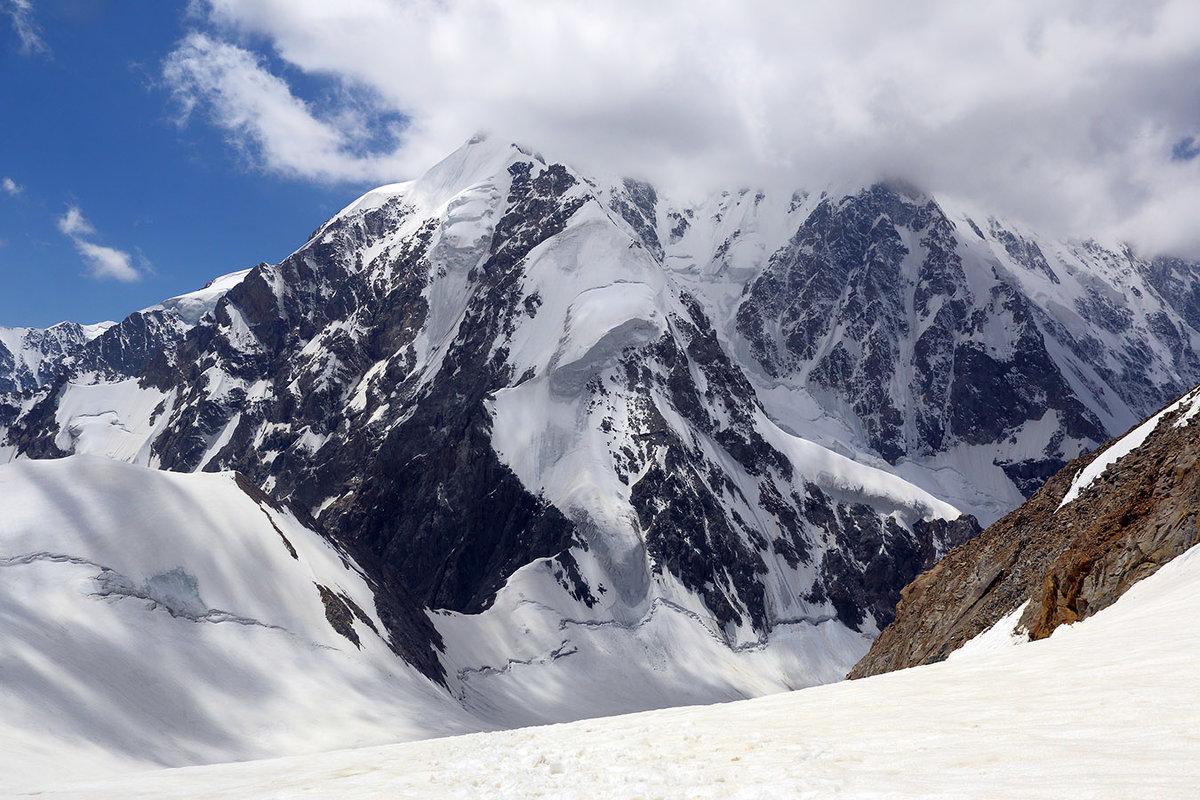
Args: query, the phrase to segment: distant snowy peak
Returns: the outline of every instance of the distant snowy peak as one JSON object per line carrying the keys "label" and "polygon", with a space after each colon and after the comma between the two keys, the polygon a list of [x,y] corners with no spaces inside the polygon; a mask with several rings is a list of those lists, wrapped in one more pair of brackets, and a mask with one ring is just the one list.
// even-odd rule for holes
{"label": "distant snowy peak", "polygon": [[770,416],[787,429],[864,459],[881,458],[911,481],[989,520],[999,517],[1067,461],[1139,419],[1200,377],[1200,268],[1174,259],[1143,260],[1125,248],[1109,250],[1093,242],[1056,242],[1020,227],[939,200],[910,187],[882,184],[840,193],[725,191],[696,206],[677,207],[647,184],[628,180],[605,195],[611,208],[678,281],[703,302],[725,344],[745,368]]}
{"label": "distant snowy peak", "polygon": [[57,372],[70,363],[76,354],[89,342],[111,327],[113,323],[84,326],[68,321],[45,329],[0,327],[0,395],[34,391],[50,381]]}
{"label": "distant snowy peak", "polygon": [[86,325],[66,321],[45,329],[0,327],[0,395],[34,392],[67,373],[91,370],[127,376],[135,375],[158,350],[168,348],[205,315],[214,309],[218,300],[251,271],[243,270],[214,279],[200,290],[177,296],[137,312],[119,323],[109,321]]}

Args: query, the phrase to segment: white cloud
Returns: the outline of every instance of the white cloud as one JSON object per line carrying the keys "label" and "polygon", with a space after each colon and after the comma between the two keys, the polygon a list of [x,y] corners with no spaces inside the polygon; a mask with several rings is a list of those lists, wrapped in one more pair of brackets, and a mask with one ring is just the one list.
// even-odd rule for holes
{"label": "white cloud", "polygon": [[96,234],[96,230],[92,225],[83,215],[80,209],[76,206],[71,206],[63,216],[59,219],[57,224],[60,232],[68,236],[92,236]]}
{"label": "white cloud", "polygon": [[[761,0],[592,0],[585,4],[546,0],[343,0],[207,0],[206,33],[192,34],[169,57],[163,74],[188,109],[203,108],[261,167],[280,174],[317,180],[388,181],[414,175],[482,128],[524,142],[587,170],[619,170],[682,188],[777,183],[811,187],[897,176],[1063,233],[1120,235],[1148,248],[1169,247],[1199,253],[1200,158],[1171,158],[1181,142],[1200,135],[1200,6],[1191,0],[1096,0],[902,3],[862,0],[822,4]],[[267,59],[246,48],[248,42],[266,42],[276,62],[340,88],[331,98],[300,98]],[[400,113],[409,120],[402,133],[388,126]]]}
{"label": "white cloud", "polygon": [[96,279],[113,279],[124,282],[140,281],[141,273],[133,264],[133,260],[129,253],[89,241],[88,238],[95,237],[97,232],[93,225],[85,218],[78,206],[70,206],[68,210],[57,222],[60,232],[72,239],[77,250],[89,267],[89,275]]}
{"label": "white cloud", "polygon": [[286,83],[266,70],[256,54],[202,34],[191,34],[173,52],[164,65],[164,76],[182,105],[185,120],[200,103],[206,103],[214,121],[232,134],[232,141],[269,170],[288,176],[328,181],[370,181],[391,168],[401,168],[392,155],[362,155],[353,151],[355,135],[364,135],[363,121],[348,108],[340,108],[328,119],[318,118],[306,103],[294,95]]}
{"label": "white cloud", "polygon": [[49,53],[49,49],[42,38],[39,28],[33,16],[33,9],[30,0],[0,0],[0,11],[7,14],[10,18],[13,29],[21,43],[21,52],[26,54],[39,53]]}
{"label": "white cloud", "polygon": [[78,239],[74,241],[77,249],[89,264],[91,277],[98,279],[110,278],[124,282],[132,282],[141,279],[141,274],[132,264],[129,253]]}
{"label": "white cloud", "polygon": [[18,184],[9,177],[4,177],[0,182],[0,189],[11,196],[15,196],[21,194],[25,188]]}

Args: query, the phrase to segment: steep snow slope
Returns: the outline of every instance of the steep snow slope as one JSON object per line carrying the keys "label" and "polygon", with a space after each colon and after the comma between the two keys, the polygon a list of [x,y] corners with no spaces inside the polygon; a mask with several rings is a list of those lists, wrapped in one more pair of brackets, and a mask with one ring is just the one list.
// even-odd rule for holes
{"label": "steep snow slope", "polygon": [[933,198],[908,186],[832,187],[812,192],[722,192],[697,205],[679,206],[644,184],[628,181],[605,194],[611,207],[686,289],[700,299],[734,361],[745,369],[767,411],[784,428],[863,461],[879,463],[988,523],[1017,505],[1069,459],[1122,431],[1200,378],[1200,272],[1195,264],[1173,259],[1147,260],[1120,246],[1055,241],[947,198]]}
{"label": "steep snow slope", "polygon": [[801,797],[906,798],[1193,798],[1200,781],[1200,675],[1193,666],[1200,655],[1200,550],[1193,548],[1132,589],[1112,607],[1045,640],[1013,647],[982,647],[944,663],[862,680],[736,703],[661,711],[568,724],[332,753],[310,757],[165,771],[92,782],[37,787],[37,797],[139,798],[276,797],[286,795],[349,798],[388,796],[454,798],[608,797],[723,798]]}
{"label": "steep snow slope", "polygon": [[[713,306],[729,310],[722,329],[732,351],[738,353],[769,413],[787,427],[837,449],[882,458],[898,473],[989,523],[1016,505],[1067,461],[1121,431],[1200,378],[1200,338],[1188,298],[1200,279],[1194,265],[1147,261],[1126,250],[1108,250],[1093,242],[1057,242],[907,188],[879,185],[844,195],[795,195],[788,206],[794,226],[778,247],[751,247],[755,239],[779,226],[757,224],[760,218],[778,216],[781,198],[762,195],[741,197],[736,208],[711,213],[718,222],[738,212],[734,232],[687,230],[676,245],[666,247],[666,261],[713,297]],[[769,253],[756,272],[732,266],[747,254]],[[715,237],[719,243],[709,256],[700,244]]]}
{"label": "steep snow slope", "polygon": [[357,566],[322,537],[256,491],[247,492],[231,474],[179,476],[89,456],[0,465],[0,779],[0,792],[26,781],[323,750],[480,729],[451,699],[393,652],[376,594]]}

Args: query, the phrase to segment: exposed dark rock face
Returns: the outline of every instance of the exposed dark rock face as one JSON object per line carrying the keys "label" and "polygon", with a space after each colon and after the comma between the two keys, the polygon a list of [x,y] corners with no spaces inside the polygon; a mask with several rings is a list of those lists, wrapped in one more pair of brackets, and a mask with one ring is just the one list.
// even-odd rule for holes
{"label": "exposed dark rock face", "polygon": [[[305,516],[367,572],[394,649],[437,681],[444,678],[441,640],[426,610],[483,613],[506,583],[535,561],[553,596],[574,611],[603,613],[615,584],[632,619],[663,598],[707,611],[702,624],[729,644],[764,642],[779,623],[835,619],[868,633],[892,621],[901,588],[979,527],[929,496],[786,435],[765,412],[750,375],[798,382],[892,463],[965,445],[994,445],[1033,421],[1054,428],[1043,449],[995,465],[1027,491],[1085,444],[1105,438],[1098,406],[1082,400],[1079,385],[1138,379],[1136,350],[1106,361],[1106,335],[1134,335],[1141,319],[1100,289],[1067,309],[1088,325],[1074,335],[998,271],[986,282],[969,278],[957,228],[934,201],[901,187],[877,186],[842,200],[826,199],[786,229],[795,233],[782,249],[759,242],[737,222],[767,201],[764,194],[725,194],[714,214],[669,210],[651,186],[631,180],[607,191],[524,151],[512,151],[466,180],[477,154],[451,157],[440,181],[371,198],[321,227],[298,252],[276,265],[260,264],[198,316],[169,303],[139,313],[73,349],[27,391],[26,411],[0,397],[0,424],[10,427],[6,444],[32,457],[61,457],[57,412],[73,381],[135,379],[156,410],[132,425],[146,435],[138,457],[171,471],[238,470],[246,482]],[[693,277],[716,265],[741,282],[757,270],[744,256],[758,246],[770,263],[748,285],[731,330],[736,289],[720,310],[702,288],[690,294],[665,266],[670,247],[716,225],[710,265],[691,265]],[[602,474],[587,486],[619,509],[601,525],[578,495],[556,494],[538,470],[575,449],[586,450]],[[990,227],[1011,257],[1048,282],[1067,282],[1034,241]],[[499,445],[505,396],[567,421],[518,418],[519,453]],[[1151,322],[1182,365],[1194,356],[1188,326],[1169,308]],[[319,588],[332,625],[349,638],[360,615],[344,598]],[[1066,372],[1055,354],[1063,348],[1100,366]],[[1146,403],[1162,387],[1146,384],[1121,396]],[[750,345],[751,361],[727,345],[735,332]],[[798,193],[788,213],[812,206]]]}
{"label": "exposed dark rock face", "polygon": [[[153,446],[164,467],[172,469],[239,469],[282,496],[309,507],[335,497],[322,518],[324,527],[363,564],[386,591],[413,595],[417,604],[397,608],[405,618],[399,628],[430,630],[420,606],[471,612],[481,611],[512,572],[531,561],[564,553],[574,542],[571,523],[556,509],[528,492],[492,450],[485,400],[512,378],[502,349],[494,349],[517,314],[523,314],[520,262],[533,247],[560,232],[580,202],[564,197],[575,181],[562,167],[514,163],[507,214],[497,222],[486,259],[471,272],[472,295],[452,343],[434,375],[418,374],[413,342],[427,322],[429,305],[424,295],[438,256],[430,250],[435,228],[427,224],[368,264],[361,263],[361,245],[392,234],[412,213],[403,205],[389,204],[351,223],[335,222],[321,238],[276,267],[261,266],[220,301],[211,320],[194,328],[177,351],[178,370],[162,388],[183,385],[170,425]],[[240,385],[214,396],[204,374],[213,368],[247,384],[266,377],[273,391],[254,401]],[[383,367],[366,387],[364,407],[347,415],[345,397],[375,363]],[[307,434],[325,440],[314,454],[302,445]],[[229,443],[212,454],[212,441],[225,430]],[[251,337],[234,335],[243,322]]]}
{"label": "exposed dark rock face", "polygon": [[[623,184],[622,191],[617,193],[611,200],[611,206],[630,226],[650,252],[659,260],[663,259],[664,252],[657,230],[657,210],[658,198],[654,187],[647,183],[627,178]],[[671,235],[677,238],[682,235],[687,225],[687,220],[681,217],[676,221]]]}
{"label": "exposed dark rock face", "polygon": [[840,620],[857,629],[868,615],[881,629],[892,622],[901,588],[916,575],[932,566],[947,550],[977,534],[980,529],[975,519],[967,514],[952,521],[938,519],[914,522],[912,535],[890,518],[879,519],[869,507],[859,504],[831,504],[818,490],[810,497],[809,506],[823,505],[824,515],[838,523],[831,526],[837,546],[828,550],[821,564],[822,586],[816,588],[832,601]]}
{"label": "exposed dark rock face", "polygon": [[[922,520],[900,523],[879,509],[862,503],[835,501],[810,482],[797,487],[794,463],[765,439],[753,415],[762,413],[747,377],[726,355],[711,324],[696,299],[684,292],[680,297],[686,313],[671,317],[669,330],[648,348],[627,355],[619,380],[621,390],[633,396],[638,429],[627,451],[626,472],[642,474],[631,488],[631,498],[655,573],[669,573],[702,598],[720,625],[727,629],[745,624],[768,634],[778,614],[768,597],[768,585],[776,581],[768,564],[780,556],[793,568],[808,566],[816,571],[802,601],[812,604],[830,603],[836,616],[851,629],[888,624],[901,586],[948,547],[942,527],[921,529]],[[690,439],[667,423],[655,404],[657,391],[689,425]],[[722,451],[737,467],[705,454]],[[960,531],[974,524],[965,517]]]}
{"label": "exposed dark rock face", "polygon": [[[0,337],[0,397],[7,395],[27,395],[52,382],[56,376],[71,365],[88,342],[82,326],[75,323],[65,322],[46,329],[10,329],[9,337]],[[15,340],[11,349],[5,342],[5,338]]]}
{"label": "exposed dark rock face", "polygon": [[[932,459],[961,445],[994,447],[997,467],[1028,497],[1054,468],[1107,439],[1131,420],[1145,415],[1200,377],[1199,275],[1194,264],[1165,258],[1150,262],[1088,242],[1057,250],[1053,266],[1038,242],[989,219],[987,234],[970,219],[962,232],[934,200],[902,187],[878,185],[847,198],[824,198],[745,290],[734,324],[769,385],[781,383],[803,389],[887,461]],[[1033,451],[1029,432],[1040,423],[1052,432],[1041,434],[1041,452]],[[1100,269],[1095,273],[1079,269],[1080,262]],[[1023,436],[1027,445],[1011,448]]]}
{"label": "exposed dark rock face", "polygon": [[[1200,280],[1197,275],[1196,264],[1176,258],[1156,258],[1143,266],[1142,273],[1165,301],[1173,307],[1188,324],[1195,329],[1200,329]],[[1159,321],[1166,336],[1175,327],[1168,321]]]}
{"label": "exposed dark rock face", "polygon": [[118,376],[135,376],[140,374],[151,360],[160,353],[167,358],[189,326],[174,313],[162,308],[152,308],[132,314],[91,341],[80,353],[78,368]]}
{"label": "exposed dark rock face", "polygon": [[[881,185],[839,202],[824,200],[748,289],[736,325],[768,376],[802,374],[814,396],[849,405],[871,448],[893,463],[905,455],[928,455],[960,442],[975,444],[994,442],[1021,424],[1057,411],[1070,435],[1097,441],[1105,439],[1101,422],[1075,396],[1046,349],[1035,308],[1009,284],[995,283],[986,296],[974,297],[964,271],[954,227],[934,201]],[[1006,233],[1005,244],[1024,262],[1053,275],[1037,247]],[[1013,345],[1002,352],[988,339],[987,328],[998,318],[1012,320],[1007,331]],[[920,245],[917,254],[906,241]]]}
{"label": "exposed dark rock face", "polygon": [[1164,414],[1143,444],[1114,462],[1076,499],[1059,508],[1076,475],[1095,459],[1104,458],[1109,447],[1120,447],[1120,439],[1074,461],[1048,481],[1026,504],[949,554],[904,589],[894,622],[879,636],[868,655],[849,674],[855,678],[942,660],[951,652],[1028,601],[1018,625],[1034,640],[1049,636],[1057,626],[1081,620],[1112,604],[1131,586],[1200,541],[1200,438],[1187,416],[1198,395],[1194,390],[1182,406]]}

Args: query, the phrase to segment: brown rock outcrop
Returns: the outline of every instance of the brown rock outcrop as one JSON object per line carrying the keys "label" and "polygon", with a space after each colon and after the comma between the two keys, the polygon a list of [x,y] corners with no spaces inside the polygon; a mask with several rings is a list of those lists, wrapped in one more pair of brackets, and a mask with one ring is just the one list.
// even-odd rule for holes
{"label": "brown rock outcrop", "polygon": [[1117,438],[1094,452],[1076,459],[1053,477],[1030,500],[973,539],[956,548],[903,590],[896,617],[848,676],[857,678],[943,660],[961,645],[1029,601],[1019,624],[1033,640],[1048,637],[1057,626],[1082,619],[1114,603],[1130,586],[1156,571],[1160,566],[1200,542],[1200,420],[1184,422],[1184,415],[1200,397],[1200,387],[1166,410],[1144,443],[1111,465],[1073,501],[1059,509],[1075,475],[1121,440]]}

